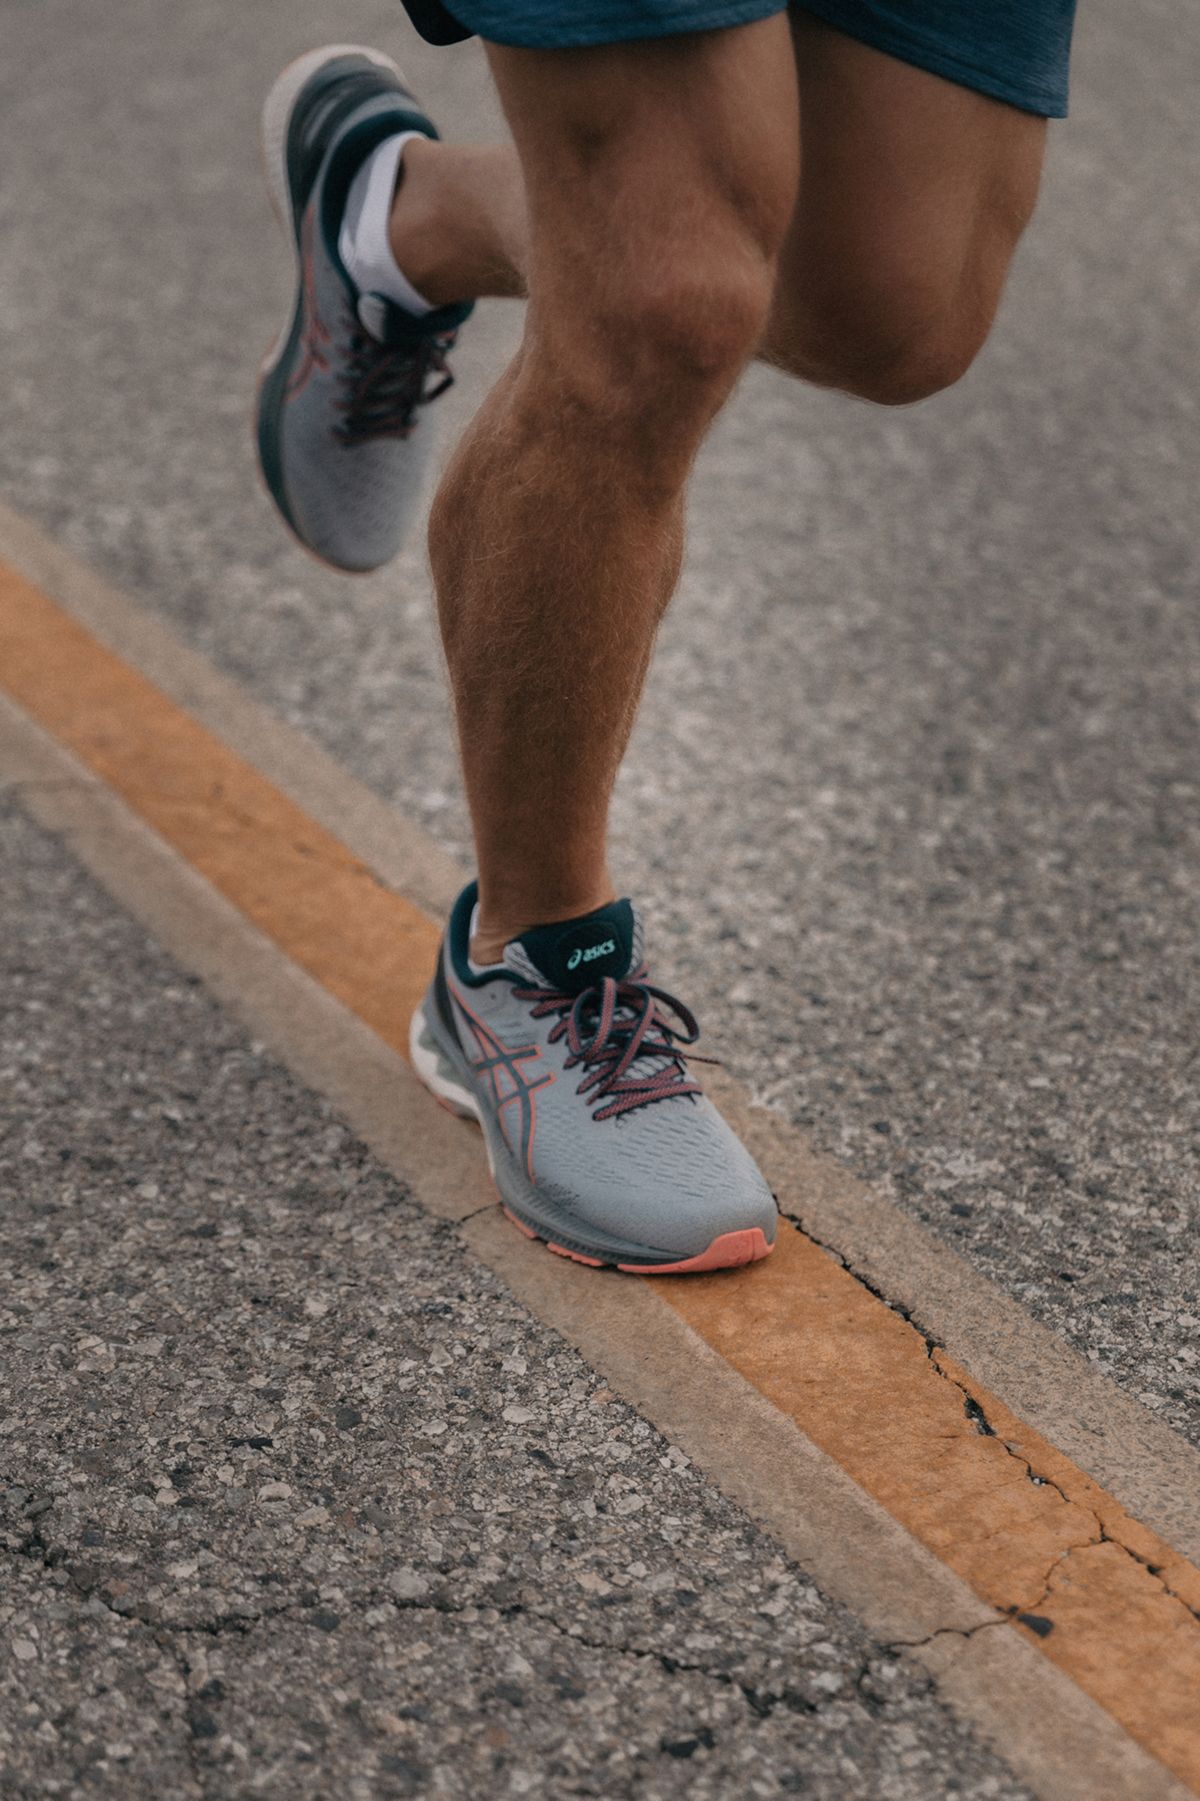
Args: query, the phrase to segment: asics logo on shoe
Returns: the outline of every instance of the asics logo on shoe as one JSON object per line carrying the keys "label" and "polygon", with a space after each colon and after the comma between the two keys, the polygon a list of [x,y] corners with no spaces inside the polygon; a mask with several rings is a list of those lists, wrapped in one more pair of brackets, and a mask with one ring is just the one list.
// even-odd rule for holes
{"label": "asics logo on shoe", "polygon": [[588,963],[616,951],[615,941],[610,938],[602,943],[585,948],[576,948],[569,956],[566,967],[572,971],[584,963]]}
{"label": "asics logo on shoe", "polygon": [[531,929],[507,945],[502,968],[471,971],[470,941],[479,888],[471,883],[456,902],[429,993],[412,1021],[412,1066],[448,1110],[479,1121],[485,1133],[491,1168],[506,1212],[529,1236],[541,1238],[560,1255],[642,1273],[710,1270],[754,1261],[769,1253],[775,1235],[776,1207],[765,1180],[687,1068],[700,1028],[685,1004],[654,984],[641,957],[641,925],[629,900],[615,901],[587,916]]}

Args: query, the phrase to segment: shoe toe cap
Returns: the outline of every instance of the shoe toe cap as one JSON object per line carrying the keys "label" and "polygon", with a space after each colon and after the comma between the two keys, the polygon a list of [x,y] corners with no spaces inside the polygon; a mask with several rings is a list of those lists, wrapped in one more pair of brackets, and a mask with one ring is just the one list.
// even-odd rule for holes
{"label": "shoe toe cap", "polygon": [[702,1258],[718,1240],[729,1240],[720,1262],[753,1261],[753,1256],[733,1253],[762,1245],[753,1255],[765,1255],[774,1242],[778,1216],[774,1197],[752,1157],[716,1110],[706,1101],[646,1110],[635,1130],[638,1114],[629,1114],[627,1126],[617,1122],[616,1155],[603,1170],[594,1167],[577,1192],[579,1209],[607,1236],[644,1248],[647,1259],[681,1261]]}

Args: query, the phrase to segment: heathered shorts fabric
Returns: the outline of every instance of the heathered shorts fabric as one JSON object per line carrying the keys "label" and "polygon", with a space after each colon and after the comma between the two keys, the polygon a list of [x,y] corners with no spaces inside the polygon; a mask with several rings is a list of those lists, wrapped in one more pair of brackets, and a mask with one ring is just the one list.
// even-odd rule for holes
{"label": "heathered shorts fabric", "polygon": [[[850,36],[896,58],[1034,114],[1061,118],[1067,111],[1069,55],[1076,0],[805,0],[804,10]],[[451,43],[476,34],[497,43],[524,48],[567,48],[659,37],[744,24],[785,10],[782,0],[453,0],[453,12],[438,0],[404,0],[415,27],[433,44]]]}
{"label": "heathered shorts fabric", "polygon": [[890,0],[804,0],[804,9],[839,30],[890,55],[1026,111],[1046,117],[1064,117],[1067,111],[1069,61],[1076,0]]}

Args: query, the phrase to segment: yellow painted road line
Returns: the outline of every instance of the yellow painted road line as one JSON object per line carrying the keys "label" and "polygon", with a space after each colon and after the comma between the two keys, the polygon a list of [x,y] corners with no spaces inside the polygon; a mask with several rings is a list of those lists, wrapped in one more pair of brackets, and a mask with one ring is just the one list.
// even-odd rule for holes
{"label": "yellow painted road line", "polygon": [[760,1268],[716,1277],[660,1278],[655,1286],[692,1328],[978,1594],[1023,1633],[1190,1787],[1200,1792],[1200,1571],[1127,1514],[1113,1498],[940,1351],[930,1352],[919,1332],[810,1240],[783,1221],[774,1256]]}
{"label": "yellow painted road line", "polygon": [[[1113,1498],[918,1335],[914,1328],[801,1233],[784,1224],[775,1258],[751,1270],[709,1277],[657,1278],[654,1290],[772,1405],[791,1418],[905,1529],[1007,1619],[979,1630],[1019,1632],[1195,1792],[1200,1793],[1200,1572],[1125,1512]],[[19,705],[116,794],[286,954],[394,1048],[403,1052],[409,1015],[425,984],[438,937],[432,920],[380,880],[331,833],[15,571],[0,566],[0,682]]]}
{"label": "yellow painted road line", "polygon": [[[946,1348],[1161,1536],[1200,1565],[1200,1449],[1195,1448],[877,1188],[865,1186],[778,1114],[760,1108],[728,1072],[713,1065],[702,1077],[761,1163],[788,1216],[894,1305],[919,1318],[931,1341]],[[208,729],[340,841],[388,885],[440,921],[466,879],[466,872],[423,831],[176,636],[162,619],[127,598],[0,501],[0,558]],[[336,1056],[259,1011],[257,1002],[227,989],[221,958],[200,965],[192,965],[257,1032],[264,1028],[282,1057],[306,1081],[350,1110],[386,1164],[397,1156],[397,1123],[408,1110],[395,1104],[366,1120],[357,1087],[346,1088],[345,1022],[368,1031],[347,1009]],[[79,856],[176,954],[188,960],[188,943],[179,939],[163,898],[180,887],[166,860],[178,856],[164,841],[153,889],[130,897],[124,874],[137,860],[133,815],[111,790],[119,826],[107,848],[89,831],[72,834]],[[447,1204],[455,1190],[445,1135],[423,1135],[411,1162],[426,1205],[438,1190]],[[34,762],[78,768],[70,752],[30,724],[43,743]],[[16,740],[23,737],[27,763],[32,741],[20,728],[10,701],[7,752],[19,762]],[[458,1132],[463,1159],[483,1163],[471,1134]],[[380,1075],[394,1053],[370,1032]],[[51,808],[50,796],[29,792],[29,806]],[[213,916],[229,905],[209,887]],[[437,1178],[426,1152],[437,1145]],[[283,970],[272,981],[288,985]]]}
{"label": "yellow painted road line", "polygon": [[0,564],[0,682],[22,707],[106,783],[241,911],[397,1051],[407,1055],[407,1026],[432,972],[440,932],[430,917],[386,886],[339,842],[254,769],[17,573]]}

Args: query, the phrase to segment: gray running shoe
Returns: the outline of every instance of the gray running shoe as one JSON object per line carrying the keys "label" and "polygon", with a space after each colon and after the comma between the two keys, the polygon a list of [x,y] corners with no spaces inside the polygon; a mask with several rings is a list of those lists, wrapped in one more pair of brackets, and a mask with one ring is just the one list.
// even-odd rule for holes
{"label": "gray running shoe", "polygon": [[695,1019],[682,1004],[651,984],[642,956],[640,921],[627,899],[573,921],[534,929],[508,945],[502,965],[479,971],[469,959],[469,936],[477,889],[472,883],[455,904],[431,987],[411,1026],[413,1067],[444,1107],[479,1121],[504,1209],[514,1224],[558,1254],[586,1263],[645,1274],[711,1270],[755,1262],[771,1253],[776,1231],[776,1204],[756,1164],[685,1068],[686,1049],[699,1036]]}
{"label": "gray running shoe", "polygon": [[441,308],[418,319],[384,295],[358,292],[338,255],[338,236],[351,182],[367,156],[383,140],[403,130],[438,136],[392,63],[374,51],[351,46],[329,46],[303,56],[283,70],[266,100],[262,120],[263,153],[271,196],[296,255],[296,290],[289,320],[263,366],[258,398],[258,448],[264,479],[285,521],[307,549],[341,570],[366,572],[394,556],[420,503],[435,438],[428,405],[451,384],[446,356],[472,304]]}

